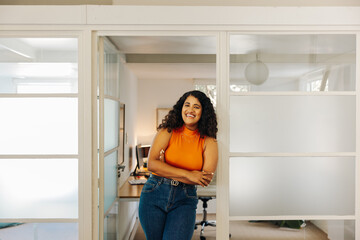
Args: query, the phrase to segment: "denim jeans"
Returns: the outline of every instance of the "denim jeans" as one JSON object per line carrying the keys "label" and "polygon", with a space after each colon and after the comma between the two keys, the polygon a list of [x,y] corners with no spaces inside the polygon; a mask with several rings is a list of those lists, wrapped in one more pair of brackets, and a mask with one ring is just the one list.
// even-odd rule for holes
{"label": "denim jeans", "polygon": [[147,240],[191,240],[194,230],[197,204],[198,202],[196,190],[196,186],[183,183],[166,178],[153,175],[152,174],[143,187],[140,198],[139,209],[139,217],[141,225],[145,233]]}

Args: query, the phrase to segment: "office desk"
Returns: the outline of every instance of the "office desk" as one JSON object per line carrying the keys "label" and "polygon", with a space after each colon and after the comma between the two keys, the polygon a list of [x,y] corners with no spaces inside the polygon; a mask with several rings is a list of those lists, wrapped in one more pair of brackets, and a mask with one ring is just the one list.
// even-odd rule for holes
{"label": "office desk", "polygon": [[[127,181],[133,179],[136,177],[130,176],[120,189],[118,189],[118,197],[120,201],[139,201],[141,191],[144,185],[132,185]],[[198,197],[206,196],[207,197],[216,197],[216,185],[214,184],[210,184],[209,186],[204,188],[200,186],[197,191]]]}
{"label": "office desk", "polygon": [[132,185],[127,181],[130,180],[135,179],[135,177],[131,176],[126,180],[126,181],[118,190],[118,197],[120,201],[139,201],[141,191],[144,185]]}

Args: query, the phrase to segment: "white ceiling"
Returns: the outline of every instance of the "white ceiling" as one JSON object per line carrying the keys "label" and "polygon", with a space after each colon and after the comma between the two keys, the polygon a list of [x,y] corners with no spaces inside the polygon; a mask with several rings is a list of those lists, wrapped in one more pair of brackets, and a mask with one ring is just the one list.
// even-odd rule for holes
{"label": "white ceiling", "polygon": [[131,53],[144,54],[216,54],[216,36],[199,36],[195,37],[191,36],[125,36],[123,37],[110,37],[111,41],[116,45],[120,52],[127,54]]}

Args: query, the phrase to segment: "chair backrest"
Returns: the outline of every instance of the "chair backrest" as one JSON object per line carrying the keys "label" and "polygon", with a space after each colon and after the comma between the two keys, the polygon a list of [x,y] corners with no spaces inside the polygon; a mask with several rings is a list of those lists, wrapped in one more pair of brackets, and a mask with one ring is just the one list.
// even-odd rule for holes
{"label": "chair backrest", "polygon": [[198,197],[208,197],[215,198],[216,196],[216,170],[212,179],[212,181],[208,186],[203,188],[204,187],[198,187],[197,189],[197,193]]}
{"label": "chair backrest", "polygon": [[142,167],[144,162],[143,161],[143,155],[141,151],[141,144],[137,144],[139,145],[136,145],[136,154],[137,164],[136,168],[139,169]]}

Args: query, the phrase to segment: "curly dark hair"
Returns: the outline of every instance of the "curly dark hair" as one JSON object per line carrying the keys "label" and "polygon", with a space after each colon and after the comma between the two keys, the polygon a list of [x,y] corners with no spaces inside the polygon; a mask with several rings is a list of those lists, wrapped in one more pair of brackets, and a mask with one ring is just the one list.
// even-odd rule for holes
{"label": "curly dark hair", "polygon": [[201,137],[207,136],[212,137],[216,139],[216,135],[218,130],[217,127],[217,120],[215,111],[213,106],[210,100],[204,93],[200,91],[195,90],[191,91],[185,93],[177,102],[165,117],[162,121],[162,123],[158,126],[157,130],[163,129],[167,129],[168,132],[172,132],[170,131],[181,128],[184,124],[182,116],[182,108],[184,103],[188,96],[192,96],[198,99],[201,104],[202,110],[202,114],[200,119],[198,123],[198,130]]}

